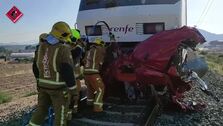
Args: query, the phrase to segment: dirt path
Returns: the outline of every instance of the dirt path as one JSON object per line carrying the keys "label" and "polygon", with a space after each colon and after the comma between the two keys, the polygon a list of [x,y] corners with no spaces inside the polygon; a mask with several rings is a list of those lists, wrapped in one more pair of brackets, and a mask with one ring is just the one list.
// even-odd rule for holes
{"label": "dirt path", "polygon": [[20,98],[28,95],[36,91],[35,86],[36,88],[36,84],[34,76],[32,72],[32,67],[31,63],[29,64],[0,64],[0,91],[9,95],[13,98],[12,100]]}
{"label": "dirt path", "polygon": [[0,104],[0,122],[4,120],[6,120],[12,116],[14,116],[22,111],[24,111],[25,108],[29,108],[35,105],[36,103],[37,96],[36,95],[30,96],[31,95],[35,92],[36,92],[36,84],[34,76],[32,72],[32,64],[30,63],[28,64],[0,64],[0,92],[2,92],[12,97],[12,98],[11,102],[2,104]]}

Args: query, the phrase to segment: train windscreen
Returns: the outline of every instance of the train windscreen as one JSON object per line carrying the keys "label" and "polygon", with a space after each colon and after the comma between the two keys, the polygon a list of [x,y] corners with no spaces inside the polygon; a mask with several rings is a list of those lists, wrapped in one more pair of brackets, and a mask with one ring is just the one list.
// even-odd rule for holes
{"label": "train windscreen", "polygon": [[79,11],[86,10],[96,9],[105,8],[115,7],[122,6],[127,6],[144,5],[148,5],[165,4],[174,4],[180,1],[181,0],[81,0],[81,2],[80,6]]}

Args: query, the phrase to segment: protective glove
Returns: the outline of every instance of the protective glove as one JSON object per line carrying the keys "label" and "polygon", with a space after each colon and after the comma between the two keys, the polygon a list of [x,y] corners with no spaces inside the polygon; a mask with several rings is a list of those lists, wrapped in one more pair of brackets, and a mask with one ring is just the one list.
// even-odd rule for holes
{"label": "protective glove", "polygon": [[74,103],[78,101],[78,93],[77,88],[73,88],[75,89],[68,89],[68,93],[71,97],[71,106],[75,104]]}
{"label": "protective glove", "polygon": [[76,79],[82,80],[83,78],[84,80],[84,74],[80,74]]}
{"label": "protective glove", "polygon": [[68,89],[68,94],[72,96],[77,96],[78,94],[77,88],[73,88],[75,89]]}

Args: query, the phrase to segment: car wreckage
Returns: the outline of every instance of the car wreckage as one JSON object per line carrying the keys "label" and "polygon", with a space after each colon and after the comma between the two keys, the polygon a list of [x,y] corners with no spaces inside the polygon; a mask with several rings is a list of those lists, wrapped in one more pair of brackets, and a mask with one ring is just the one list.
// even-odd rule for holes
{"label": "car wreckage", "polygon": [[[110,94],[116,94],[121,86],[119,82],[122,84],[136,88],[141,91],[150,86],[154,87],[158,95],[163,95],[168,93],[170,96],[170,100],[176,105],[185,111],[190,110],[199,110],[205,107],[205,104],[197,102],[186,102],[183,100],[185,92],[190,90],[193,83],[198,84],[203,92],[213,97],[218,101],[218,98],[211,93],[208,89],[207,84],[200,78],[208,71],[208,67],[204,59],[196,55],[196,46],[205,42],[205,39],[196,28],[184,26],[177,29],[163,31],[156,34],[135,46],[132,52],[128,54],[124,53],[120,53],[120,48],[117,48],[117,46],[113,46],[113,48],[116,47],[113,52],[110,50],[112,54],[116,54],[117,57],[111,62],[103,73],[103,77],[106,85],[106,91]],[[129,93],[127,90],[127,95]]]}

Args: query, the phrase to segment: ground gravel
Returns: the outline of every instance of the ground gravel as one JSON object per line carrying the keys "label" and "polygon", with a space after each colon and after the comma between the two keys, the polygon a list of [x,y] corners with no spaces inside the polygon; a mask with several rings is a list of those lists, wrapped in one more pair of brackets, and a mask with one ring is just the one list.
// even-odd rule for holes
{"label": "ground gravel", "polygon": [[164,110],[162,114],[158,118],[155,124],[157,126],[223,126],[223,76],[211,71],[208,71],[206,75],[202,78],[207,83],[209,88],[213,93],[217,95],[220,100],[220,102],[216,102],[212,97],[208,96],[201,91],[198,86],[194,84],[192,90],[186,93],[185,96],[185,100],[199,101],[203,101],[207,106],[203,111],[197,112],[185,112],[187,113],[180,111],[172,111]]}
{"label": "ground gravel", "polygon": [[26,97],[18,99],[8,103],[1,104],[0,107],[0,122],[4,122],[8,121],[13,118],[20,117],[23,112],[28,111],[36,105],[37,101],[37,95],[33,95],[33,96]]}

